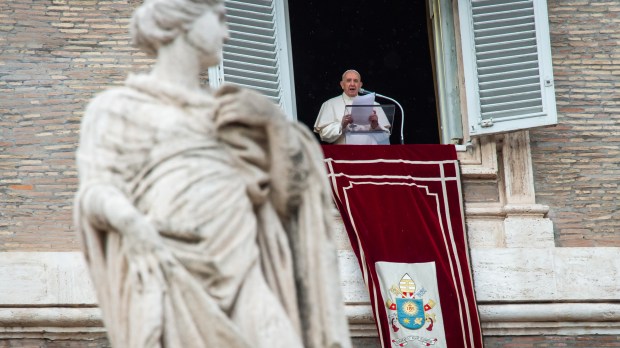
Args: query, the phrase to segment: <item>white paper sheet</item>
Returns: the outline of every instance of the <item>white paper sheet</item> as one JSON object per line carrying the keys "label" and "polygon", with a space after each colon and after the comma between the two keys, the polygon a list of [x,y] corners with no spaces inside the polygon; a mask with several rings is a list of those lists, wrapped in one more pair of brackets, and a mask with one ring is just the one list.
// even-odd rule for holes
{"label": "white paper sheet", "polygon": [[371,93],[366,95],[359,95],[353,99],[352,105],[355,106],[350,108],[353,121],[353,124],[358,125],[370,125],[369,117],[372,115],[374,106],[375,94]]}

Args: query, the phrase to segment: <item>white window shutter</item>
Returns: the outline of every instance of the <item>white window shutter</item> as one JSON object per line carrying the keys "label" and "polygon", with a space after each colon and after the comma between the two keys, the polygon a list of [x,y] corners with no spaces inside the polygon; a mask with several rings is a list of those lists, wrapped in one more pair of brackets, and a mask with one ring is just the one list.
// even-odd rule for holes
{"label": "white window shutter", "polygon": [[557,124],[557,118],[549,36],[549,30],[546,0],[459,0],[459,11],[469,127],[469,134],[474,136]]}
{"label": "white window shutter", "polygon": [[222,63],[218,66],[209,69],[209,79],[211,87],[216,88],[224,82],[236,84],[259,91],[277,104],[281,106],[288,117],[296,118],[295,111],[291,56],[289,46],[287,17],[288,17],[285,0],[247,0],[241,1],[225,0],[227,22],[229,27],[230,38],[224,46]]}

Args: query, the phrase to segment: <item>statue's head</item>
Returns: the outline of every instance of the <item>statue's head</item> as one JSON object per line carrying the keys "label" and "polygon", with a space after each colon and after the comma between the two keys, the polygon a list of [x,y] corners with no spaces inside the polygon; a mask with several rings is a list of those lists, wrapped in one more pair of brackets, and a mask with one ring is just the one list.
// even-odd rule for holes
{"label": "statue's head", "polygon": [[[203,23],[209,21],[202,18],[213,14],[223,28],[218,28],[225,31],[224,35],[227,37],[227,31],[224,21],[224,7],[223,0],[147,0],[133,13],[130,29],[133,45],[141,49],[150,55],[156,55],[159,48],[170,43],[182,34],[190,36],[190,44],[192,44],[191,35],[188,35],[192,30],[198,20]],[[213,35],[222,35],[222,33],[212,33],[208,31],[216,29],[207,25],[204,31],[195,30],[194,37],[198,33],[203,39]],[[220,41],[214,40],[208,44],[220,46],[208,51],[219,51],[222,44],[221,40],[226,37],[220,37]],[[196,48],[201,49],[204,44],[195,43]]]}

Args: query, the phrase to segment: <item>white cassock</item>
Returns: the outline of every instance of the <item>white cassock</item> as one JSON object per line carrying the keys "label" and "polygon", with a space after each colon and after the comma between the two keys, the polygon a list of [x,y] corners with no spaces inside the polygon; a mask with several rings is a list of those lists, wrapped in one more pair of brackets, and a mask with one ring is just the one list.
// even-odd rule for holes
{"label": "white cassock", "polygon": [[[377,107],[377,112],[379,127],[385,132],[362,133],[356,134],[351,131],[369,130],[369,126],[357,126],[354,130],[350,124],[343,130],[341,123],[342,119],[347,111],[346,107],[352,105],[355,98],[351,98],[344,93],[341,95],[330,99],[323,103],[320,110],[314,126],[314,131],[319,134],[322,140],[329,143],[338,144],[352,144],[375,145],[386,141],[389,145],[389,130],[391,125],[382,109]],[[346,134],[350,135],[347,140]]]}

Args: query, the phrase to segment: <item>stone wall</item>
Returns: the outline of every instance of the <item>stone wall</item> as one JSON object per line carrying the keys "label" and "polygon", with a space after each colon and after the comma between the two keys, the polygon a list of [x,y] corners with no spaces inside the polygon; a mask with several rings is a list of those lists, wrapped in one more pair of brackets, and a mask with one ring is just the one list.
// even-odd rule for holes
{"label": "stone wall", "polygon": [[558,112],[558,126],[530,132],[536,186],[537,202],[551,207],[549,215],[555,226],[556,245],[564,247],[583,246],[620,246],[620,200],[616,198],[620,193],[620,125],[620,31],[620,4],[616,1],[586,0],[548,0],[548,4],[555,83]]}
{"label": "stone wall", "polygon": [[[484,342],[485,348],[532,348],[543,347],[552,348],[556,347],[561,348],[571,347],[576,348],[599,348],[620,347],[620,336],[611,335],[609,336],[597,336],[568,337],[560,336],[543,337],[539,336],[485,337]],[[17,340],[4,340],[0,339],[0,348],[83,348],[87,347],[92,348],[110,348],[109,344],[106,339],[84,340],[47,340],[39,339]],[[376,338],[361,338],[354,341],[354,348],[379,348],[380,346]]]}

